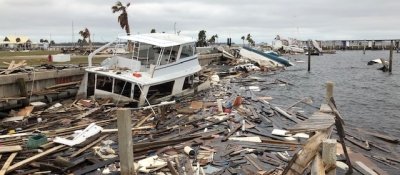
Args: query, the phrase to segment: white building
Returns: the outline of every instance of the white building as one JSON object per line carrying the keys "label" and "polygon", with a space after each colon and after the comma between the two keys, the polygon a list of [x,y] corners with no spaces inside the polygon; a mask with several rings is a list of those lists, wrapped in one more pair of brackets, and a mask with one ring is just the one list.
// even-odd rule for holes
{"label": "white building", "polygon": [[24,36],[4,36],[6,37],[1,37],[3,38],[0,42],[0,46],[3,47],[12,49],[19,48],[17,47],[24,49],[36,48],[38,47],[38,43],[34,42],[31,41],[28,37]]}

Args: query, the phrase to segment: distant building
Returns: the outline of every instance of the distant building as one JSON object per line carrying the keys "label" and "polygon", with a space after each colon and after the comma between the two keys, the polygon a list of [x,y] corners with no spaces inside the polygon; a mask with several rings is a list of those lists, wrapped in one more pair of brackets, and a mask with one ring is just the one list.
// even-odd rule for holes
{"label": "distant building", "polygon": [[[27,49],[36,48],[38,47],[38,43],[34,42],[31,41],[28,37],[24,36],[6,36],[1,40],[0,41],[0,46],[6,48],[15,49],[13,48],[18,48]],[[17,41],[19,37],[19,42],[17,42]]]}

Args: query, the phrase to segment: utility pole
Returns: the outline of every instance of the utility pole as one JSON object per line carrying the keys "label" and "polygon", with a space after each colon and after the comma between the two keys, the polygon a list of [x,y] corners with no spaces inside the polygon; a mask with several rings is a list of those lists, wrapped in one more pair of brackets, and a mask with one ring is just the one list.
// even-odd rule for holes
{"label": "utility pole", "polygon": [[174,25],[174,31],[176,35],[176,21]]}

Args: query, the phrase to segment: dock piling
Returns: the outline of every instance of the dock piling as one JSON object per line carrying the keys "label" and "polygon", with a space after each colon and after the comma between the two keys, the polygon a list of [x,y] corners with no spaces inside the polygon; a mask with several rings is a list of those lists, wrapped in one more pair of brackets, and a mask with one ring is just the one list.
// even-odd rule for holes
{"label": "dock piling", "polygon": [[[323,162],[324,164],[329,166],[330,165],[335,165],[334,167],[336,167],[336,163],[337,158],[336,153],[336,146],[337,142],[336,139],[327,139],[323,141],[322,146],[322,156]],[[336,168],[333,168],[332,170],[326,173],[326,175],[336,175]]]}
{"label": "dock piling", "polygon": [[390,49],[389,64],[389,73],[392,73],[392,66],[393,52],[393,41],[392,39]]}
{"label": "dock piling", "polygon": [[121,166],[121,175],[136,175],[136,173],[134,169],[134,162],[133,147],[132,138],[131,113],[130,109],[126,108],[119,108],[121,109],[117,109],[117,114],[118,136],[118,140],[119,154]]}
{"label": "dock piling", "polygon": [[328,104],[330,99],[333,97],[333,90],[334,82],[333,82],[330,81],[326,83],[326,97],[325,101],[326,99],[326,104]]}
{"label": "dock piling", "polygon": [[311,59],[311,49],[310,44],[311,44],[309,41],[308,52],[308,72],[310,72],[310,68],[311,64],[310,65]]}
{"label": "dock piling", "polygon": [[28,96],[26,85],[24,78],[18,78],[16,81],[18,86],[20,90],[20,96],[22,97],[26,97],[26,98],[21,100],[22,102],[23,107],[27,106],[29,105],[29,101]]}

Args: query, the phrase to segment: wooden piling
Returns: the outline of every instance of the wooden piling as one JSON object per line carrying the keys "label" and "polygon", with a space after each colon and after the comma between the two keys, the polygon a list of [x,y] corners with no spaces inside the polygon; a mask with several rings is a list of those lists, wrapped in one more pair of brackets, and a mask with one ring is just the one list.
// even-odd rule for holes
{"label": "wooden piling", "polygon": [[[336,162],[337,158],[336,153],[336,148],[337,140],[335,139],[327,139],[323,141],[322,146],[323,147],[322,152],[322,158],[325,166],[331,166],[335,165],[336,167]],[[335,168],[328,172],[327,171],[327,175],[336,175],[336,168]]]}
{"label": "wooden piling", "polygon": [[325,101],[326,99],[326,103],[327,105],[331,97],[333,97],[333,90],[334,82],[330,82],[330,81],[326,83],[326,97]]}
{"label": "wooden piling", "polygon": [[310,65],[311,59],[311,47],[308,47],[308,70],[310,73],[310,69],[311,63]]}
{"label": "wooden piling", "polygon": [[363,53],[364,54],[365,54],[366,46],[364,44]]}
{"label": "wooden piling", "polygon": [[393,52],[393,41],[391,41],[390,51],[389,64],[389,73],[392,73],[392,66]]}
{"label": "wooden piling", "polygon": [[126,108],[121,108],[117,110],[117,116],[118,134],[118,138],[119,154],[121,166],[121,175],[136,175],[136,173],[134,170],[134,160],[132,140],[131,118],[131,113],[130,109]]}
{"label": "wooden piling", "polygon": [[22,102],[23,107],[27,106],[29,105],[29,101],[28,96],[26,85],[24,78],[18,78],[16,81],[18,86],[19,86],[20,91],[20,95],[21,97],[25,97],[26,98],[21,100]]}

